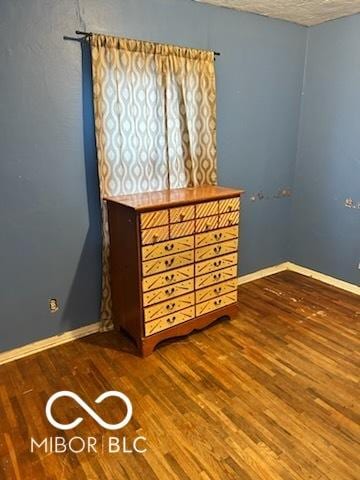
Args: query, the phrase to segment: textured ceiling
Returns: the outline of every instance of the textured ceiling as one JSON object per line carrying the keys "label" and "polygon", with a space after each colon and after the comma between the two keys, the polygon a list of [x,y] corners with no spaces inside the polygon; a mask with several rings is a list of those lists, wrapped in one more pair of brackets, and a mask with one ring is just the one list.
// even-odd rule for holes
{"label": "textured ceiling", "polygon": [[330,20],[358,13],[360,13],[360,0],[194,0],[199,2],[232,8],[243,11],[251,12],[271,17],[290,21],[307,26],[315,25]]}

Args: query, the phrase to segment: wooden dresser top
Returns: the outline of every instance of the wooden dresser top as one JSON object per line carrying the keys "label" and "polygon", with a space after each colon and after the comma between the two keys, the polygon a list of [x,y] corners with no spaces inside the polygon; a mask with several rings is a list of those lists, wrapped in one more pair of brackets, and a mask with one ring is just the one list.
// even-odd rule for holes
{"label": "wooden dresser top", "polygon": [[191,204],[226,198],[236,197],[244,193],[244,190],[230,188],[218,186],[206,186],[175,189],[118,196],[103,197],[106,201],[120,204],[140,212],[178,206],[186,204]]}

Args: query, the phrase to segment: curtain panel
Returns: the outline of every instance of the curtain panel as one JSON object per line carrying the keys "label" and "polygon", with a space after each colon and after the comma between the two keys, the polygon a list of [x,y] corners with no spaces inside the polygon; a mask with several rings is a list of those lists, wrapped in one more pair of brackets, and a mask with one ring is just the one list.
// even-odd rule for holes
{"label": "curtain panel", "polygon": [[109,265],[109,236],[106,206],[103,197],[109,196],[211,184],[216,184],[216,99],[214,57],[213,52],[100,35],[92,35],[91,42],[95,128],[103,225],[103,264],[101,322],[103,329],[112,328]]}

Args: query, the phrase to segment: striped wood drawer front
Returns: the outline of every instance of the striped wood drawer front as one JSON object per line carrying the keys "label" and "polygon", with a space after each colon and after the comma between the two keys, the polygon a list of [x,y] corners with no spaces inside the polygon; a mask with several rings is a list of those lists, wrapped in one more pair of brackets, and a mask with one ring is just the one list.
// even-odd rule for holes
{"label": "striped wood drawer front", "polygon": [[219,201],[215,201],[213,202],[198,203],[195,207],[195,214],[196,218],[207,217],[211,216],[212,215],[217,215],[219,212]]}
{"label": "striped wood drawer front", "polygon": [[144,230],[141,231],[142,244],[144,245],[153,244],[168,240],[169,238],[169,227],[167,226],[160,226],[162,227],[157,227]]}
{"label": "striped wood drawer front", "polygon": [[240,201],[238,197],[190,205],[140,214],[142,246],[143,298],[145,327],[145,336],[149,336],[178,324],[223,307],[237,301],[237,258],[239,209]]}
{"label": "striped wood drawer front", "polygon": [[160,210],[152,212],[141,213],[140,217],[141,229],[145,229],[154,227],[158,226],[167,225],[169,221],[169,213],[167,209],[165,210]]}
{"label": "striped wood drawer front", "polygon": [[215,259],[207,260],[195,264],[195,272],[196,276],[206,274],[218,270],[237,264],[237,252],[235,253],[229,254]]}
{"label": "striped wood drawer front", "polygon": [[194,292],[194,278],[161,288],[150,291],[143,294],[143,305],[148,306],[160,302],[165,301],[184,294]]}
{"label": "striped wood drawer front", "polygon": [[200,247],[212,244],[221,241],[225,241],[238,238],[238,226],[233,226],[231,227],[225,228],[212,231],[208,233],[202,233],[196,234],[195,239],[195,246]]}
{"label": "striped wood drawer front", "polygon": [[196,218],[199,218],[208,216],[217,215],[218,213],[218,201],[213,201],[209,202],[203,203],[198,204],[195,206]]}
{"label": "striped wood drawer front", "polygon": [[192,221],[183,222],[172,224],[170,224],[170,238],[173,239],[193,234],[195,229],[195,224],[194,220],[190,220]]}
{"label": "striped wood drawer front", "polygon": [[239,211],[234,212],[226,213],[219,215],[219,223],[218,221],[219,228],[225,227],[233,225],[237,225],[239,222]]}
{"label": "striped wood drawer front", "polygon": [[144,308],[144,318],[145,322],[151,321],[166,315],[170,315],[174,312],[190,307],[194,305],[195,296],[194,293],[190,293],[155,305]]}
{"label": "striped wood drawer front", "polygon": [[173,208],[170,209],[170,223],[174,223],[186,221],[194,219],[195,215],[195,209],[194,205],[189,205],[191,206],[185,206],[181,207]]}
{"label": "striped wood drawer front", "polygon": [[143,292],[144,292],[174,284],[175,283],[189,279],[194,277],[194,265],[190,263],[190,265],[166,272],[155,275],[150,276],[143,278],[142,282]]}
{"label": "striped wood drawer front", "polygon": [[196,303],[197,304],[211,299],[234,291],[237,287],[237,279],[234,279],[227,281],[213,285],[209,287],[196,291],[195,295]]}
{"label": "striped wood drawer front", "polygon": [[218,228],[218,216],[216,215],[217,216],[206,217],[198,219],[196,219],[195,231],[198,232],[207,232]]}
{"label": "striped wood drawer front", "polygon": [[218,309],[231,304],[237,302],[237,292],[236,290],[227,294],[226,294],[214,299],[206,301],[196,305],[196,317],[204,314]]}
{"label": "striped wood drawer front", "polygon": [[238,241],[239,240],[236,239],[223,242],[195,249],[195,261],[198,262],[207,259],[227,254],[232,252],[237,251],[238,245]]}
{"label": "striped wood drawer front", "polygon": [[156,258],[175,253],[177,253],[191,249],[193,249],[194,245],[194,238],[193,235],[179,239],[142,247],[142,257],[143,261],[144,261]]}
{"label": "striped wood drawer front", "polygon": [[193,306],[183,310],[182,310],[171,315],[166,316],[150,322],[145,323],[145,336],[148,336],[163,330],[192,319],[195,317],[195,307]]}
{"label": "striped wood drawer front", "polygon": [[241,198],[237,197],[235,198],[225,199],[219,201],[219,214],[234,211],[239,211],[240,205],[240,199]]}
{"label": "striped wood drawer front", "polygon": [[194,262],[194,250],[188,250],[190,251],[183,252],[173,255],[165,256],[157,259],[146,261],[142,263],[143,276],[153,275],[154,274],[172,269],[190,264]]}
{"label": "striped wood drawer front", "polygon": [[234,278],[236,278],[237,274],[237,265],[233,265],[235,266],[230,267],[210,273],[196,277],[195,280],[195,289],[200,289],[212,285],[216,284],[220,282]]}

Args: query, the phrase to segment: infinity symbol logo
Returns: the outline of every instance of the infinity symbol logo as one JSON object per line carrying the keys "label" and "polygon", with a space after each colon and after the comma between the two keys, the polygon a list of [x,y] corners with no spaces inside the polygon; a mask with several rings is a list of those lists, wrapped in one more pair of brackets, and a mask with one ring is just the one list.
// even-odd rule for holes
{"label": "infinity symbol logo", "polygon": [[116,397],[122,400],[125,404],[127,409],[127,413],[122,421],[116,424],[110,424],[106,422],[76,394],[70,391],[59,391],[50,397],[46,405],[46,410],[45,410],[48,421],[56,428],[63,430],[69,430],[78,426],[83,421],[83,417],[79,417],[72,422],[67,424],[60,423],[55,420],[52,414],[52,407],[55,401],[60,398],[65,397],[73,399],[101,426],[106,429],[113,430],[121,429],[127,425],[131,419],[133,410],[132,409],[132,405],[130,400],[124,393],[117,391],[107,391],[100,395],[95,401],[95,403],[99,404],[108,397]]}

